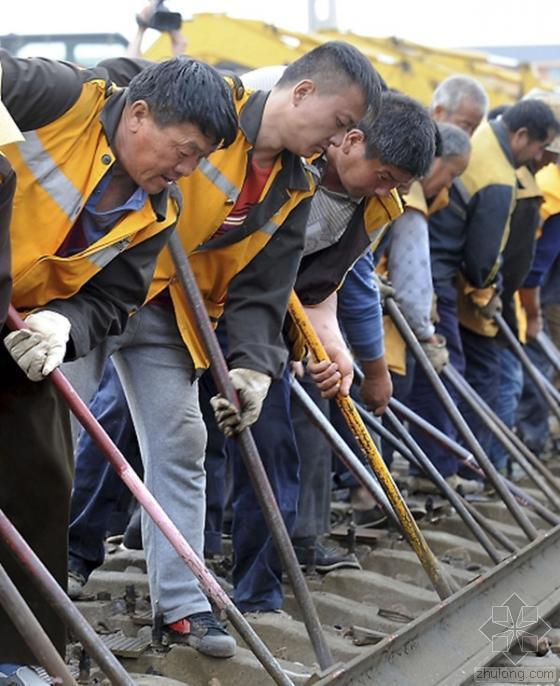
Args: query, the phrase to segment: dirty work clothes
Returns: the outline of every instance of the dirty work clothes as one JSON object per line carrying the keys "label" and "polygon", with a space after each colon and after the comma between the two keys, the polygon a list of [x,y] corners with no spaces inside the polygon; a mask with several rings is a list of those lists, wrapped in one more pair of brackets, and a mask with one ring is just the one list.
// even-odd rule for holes
{"label": "dirty work clothes", "polygon": [[[195,380],[192,361],[181,339],[172,310],[154,304],[143,307],[130,321],[124,334],[108,339],[101,349],[93,351],[93,355],[107,357],[111,352],[125,393],[137,434],[145,472],[144,482],[198,555],[202,559],[205,498],[205,473],[203,464],[206,441],[206,431],[198,405],[198,385]],[[170,623],[191,614],[210,610],[210,605],[194,577],[163,535],[143,511],[142,530],[147,562],[153,613],[162,612],[164,623]],[[90,361],[86,358],[72,365],[87,365]]]}
{"label": "dirty work clothes", "polygon": [[[67,534],[69,505],[72,480],[72,456],[69,417],[65,404],[48,380],[37,383],[29,381],[8,354],[0,339],[0,444],[2,448],[0,463],[0,507],[34,550],[62,587],[66,589],[67,569]],[[64,655],[65,645],[65,625],[44,601],[43,595],[21,569],[4,545],[0,541],[0,561],[59,651]],[[37,661],[0,607],[0,662],[33,663]],[[3,330],[1,339],[9,332]]]}
{"label": "dirty work clothes", "polygon": [[[465,375],[465,358],[459,328],[457,309],[457,290],[450,281],[435,282],[434,287],[437,297],[437,309],[440,320],[436,325],[436,332],[442,335],[446,338],[451,362],[460,374]],[[457,433],[443,406],[435,395],[432,385],[417,364],[414,373],[414,380],[409,403],[412,409],[451,438],[456,439]],[[443,477],[447,477],[457,473],[458,463],[456,458],[446,449],[415,427],[411,427],[411,434],[431,460]],[[457,400],[456,393],[446,384],[454,400]]]}
{"label": "dirty work clothes", "polygon": [[[104,538],[111,529],[111,520],[120,516],[119,531],[124,531],[128,518],[126,510],[131,499],[131,493],[86,431],[81,432],[76,452],[74,484],[72,494],[69,535],[69,569],[79,572],[87,579],[91,573],[103,563],[105,555]],[[137,473],[143,474],[137,438],[121,384],[113,364],[108,359],[100,386],[90,406],[90,410]]]}

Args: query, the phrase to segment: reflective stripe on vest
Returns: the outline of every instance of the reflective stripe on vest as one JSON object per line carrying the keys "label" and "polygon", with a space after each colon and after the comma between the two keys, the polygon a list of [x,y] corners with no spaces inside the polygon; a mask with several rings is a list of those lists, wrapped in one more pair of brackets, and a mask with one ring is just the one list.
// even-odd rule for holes
{"label": "reflective stripe on vest", "polygon": [[216,187],[226,195],[227,195],[230,202],[235,202],[240,192],[240,189],[222,174],[222,172],[205,158],[200,161],[198,168]]}
{"label": "reflective stripe on vest", "polygon": [[101,269],[104,267],[121,253],[128,248],[132,239],[127,237],[113,244],[99,250],[93,253],[88,256],[89,261],[96,265]]}
{"label": "reflective stripe on vest", "polygon": [[84,203],[83,196],[68,177],[61,171],[49,153],[44,147],[35,131],[25,132],[25,142],[19,143],[18,148],[21,155],[31,172],[43,189],[51,198],[67,215],[71,220],[75,219],[80,212]]}
{"label": "reflective stripe on vest", "polygon": [[271,220],[270,220],[263,225],[260,230],[267,234],[273,236],[279,228],[280,224]]}

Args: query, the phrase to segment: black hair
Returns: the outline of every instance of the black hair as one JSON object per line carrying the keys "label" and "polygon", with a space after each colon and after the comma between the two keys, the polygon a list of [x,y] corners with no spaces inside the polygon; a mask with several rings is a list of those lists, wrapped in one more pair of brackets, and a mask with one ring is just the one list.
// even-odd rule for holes
{"label": "black hair", "polygon": [[187,122],[197,126],[201,132],[216,144],[229,145],[235,140],[238,128],[238,121],[230,87],[219,72],[205,62],[181,56],[164,62],[151,65],[136,75],[130,82],[127,94],[127,104],[143,99],[147,102],[155,122],[160,127]]}
{"label": "black hair", "polygon": [[490,122],[490,120],[496,119],[504,114],[507,109],[511,106],[507,104],[503,104],[495,107],[489,110],[487,114],[487,118]]}
{"label": "black hair", "polygon": [[317,86],[318,92],[325,94],[331,94],[351,85],[357,85],[363,93],[367,116],[375,118],[379,111],[382,86],[380,77],[371,63],[356,47],[341,41],[329,41],[315,48],[299,58],[287,67],[282,76],[276,84],[278,88],[284,88],[295,84],[304,79],[311,79]]}
{"label": "black hair", "polygon": [[512,134],[522,128],[527,128],[530,140],[545,141],[552,132],[556,134],[560,132],[560,123],[556,118],[551,108],[545,102],[535,99],[526,99],[518,102],[510,106],[502,115],[502,120]]}
{"label": "black hair", "polygon": [[366,149],[365,158],[370,159],[379,159],[382,163],[392,165],[408,172],[414,177],[424,177],[430,169],[436,149],[436,134],[435,125],[426,109],[417,101],[401,93],[387,91],[382,94],[380,115],[373,123],[361,121],[358,127],[363,133]]}

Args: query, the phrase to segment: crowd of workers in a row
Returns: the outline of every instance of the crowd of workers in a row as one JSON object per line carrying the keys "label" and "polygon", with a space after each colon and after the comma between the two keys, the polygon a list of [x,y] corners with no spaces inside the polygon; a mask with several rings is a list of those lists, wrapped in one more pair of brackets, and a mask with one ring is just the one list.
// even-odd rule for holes
{"label": "crowd of workers in a row", "polygon": [[[69,522],[74,456],[68,409],[46,376],[60,365],[123,453],[143,471],[144,482],[200,557],[220,553],[226,502],[231,504],[234,600],[243,612],[277,611],[282,607],[281,566],[233,436],[250,425],[300,561],[324,571],[343,565],[360,566],[356,558],[326,548],[320,540],[328,531],[333,459],[328,445],[290,400],[290,361],[304,361],[304,384],[329,413],[328,398],[351,391],[354,359],[362,368],[361,402],[381,416],[392,392],[450,436],[454,431],[426,379],[383,318],[374,267],[393,285],[393,294],[437,371],[450,361],[509,425],[513,425],[522,383],[519,365],[496,335],[493,317],[502,308],[515,330],[514,293],[522,292],[530,339],[542,325],[538,293],[558,255],[556,234],[559,171],[554,162],[560,149],[558,107],[553,95],[535,94],[492,115],[483,88],[470,78],[455,75],[438,86],[429,111],[408,96],[389,90],[367,59],[351,45],[330,41],[286,67],[228,79],[200,61],[180,57],[160,64],[122,57],[89,70],[41,59],[18,60],[1,50],[1,314],[4,321],[9,299],[25,319],[25,329],[3,333],[0,397],[2,447],[0,505],[61,584],[75,596],[102,559],[110,517],[124,499],[123,487],[85,433],[77,440],[75,477]],[[152,521],[142,514],[142,532],[153,612],[161,617],[165,642],[184,642],[216,658],[234,655],[236,642],[217,621],[199,584]],[[182,244],[219,337],[241,405],[239,410],[218,394],[206,369],[209,361],[166,243],[174,230]],[[0,683],[43,683],[28,666],[36,662],[7,616],[0,611]],[[0,544],[0,559],[61,651],[66,637],[62,623]],[[286,309],[294,288],[332,362],[310,360]],[[466,493],[480,490],[480,483],[459,476],[457,459],[419,433],[415,437],[450,484]],[[379,523],[384,513],[361,486],[342,474],[349,486],[356,525]],[[498,469],[507,469],[507,457],[464,412]],[[411,489],[430,490],[431,482],[416,473]],[[352,446],[353,441],[334,410],[330,418]],[[529,442],[533,419],[522,417],[519,426]],[[542,229],[533,261],[538,226]]]}

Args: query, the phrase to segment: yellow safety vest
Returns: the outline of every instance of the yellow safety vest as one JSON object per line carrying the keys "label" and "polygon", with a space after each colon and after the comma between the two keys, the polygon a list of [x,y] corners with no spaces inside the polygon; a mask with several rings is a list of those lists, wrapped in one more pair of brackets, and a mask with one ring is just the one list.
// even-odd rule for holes
{"label": "yellow safety vest", "polygon": [[[499,184],[512,188],[512,193],[507,221],[500,244],[497,259],[487,279],[488,283],[494,281],[500,268],[501,256],[509,238],[511,216],[514,210],[517,196],[517,180],[516,171],[511,164],[490,124],[486,122],[479,126],[472,138],[472,153],[468,167],[455,184],[466,204],[480,190],[487,186]],[[457,280],[458,306],[458,315],[460,323],[465,327],[483,336],[495,337],[498,325],[482,316],[469,295],[474,291],[481,291],[481,299],[491,300],[492,292],[491,287],[484,289],[474,289],[460,274]]]}
{"label": "yellow safety vest", "polygon": [[158,222],[149,198],[140,211],[126,214],[107,234],[81,252],[69,257],[59,257],[55,254],[69,233],[92,192],[116,159],[104,133],[99,116],[110,94],[105,80],[92,80],[83,85],[81,95],[73,106],[58,119],[36,130],[25,132],[25,141],[3,147],[3,151],[16,171],[18,178],[11,227],[13,288],[13,302],[20,312],[43,306],[54,299],[66,299],[78,292],[82,286],[121,252],[149,238],[176,222],[178,207],[172,199],[168,200],[165,220]]}
{"label": "yellow safety vest", "polygon": [[[204,160],[190,177],[180,180],[179,186],[182,193],[184,210],[178,222],[178,232],[194,273],[209,315],[216,323],[223,312],[229,285],[234,276],[243,270],[282,226],[290,213],[304,200],[312,195],[315,189],[315,179],[310,171],[306,171],[309,186],[307,190],[286,190],[284,199],[263,226],[246,237],[228,246],[206,249],[205,245],[229,215],[243,186],[248,166],[248,157],[252,146],[240,128],[237,137],[233,144],[226,149],[217,151]],[[147,300],[169,287],[179,330],[197,368],[208,366],[208,360],[180,285],[176,282],[174,265],[167,247],[160,256]],[[279,155],[258,201],[262,202],[273,186],[282,168],[282,159]],[[247,92],[236,102],[238,113],[242,111],[250,96]]]}
{"label": "yellow safety vest", "polygon": [[536,174],[536,181],[544,196],[544,202],[541,206],[541,217],[543,222],[551,216],[560,213],[560,167],[555,163],[547,165]]}

